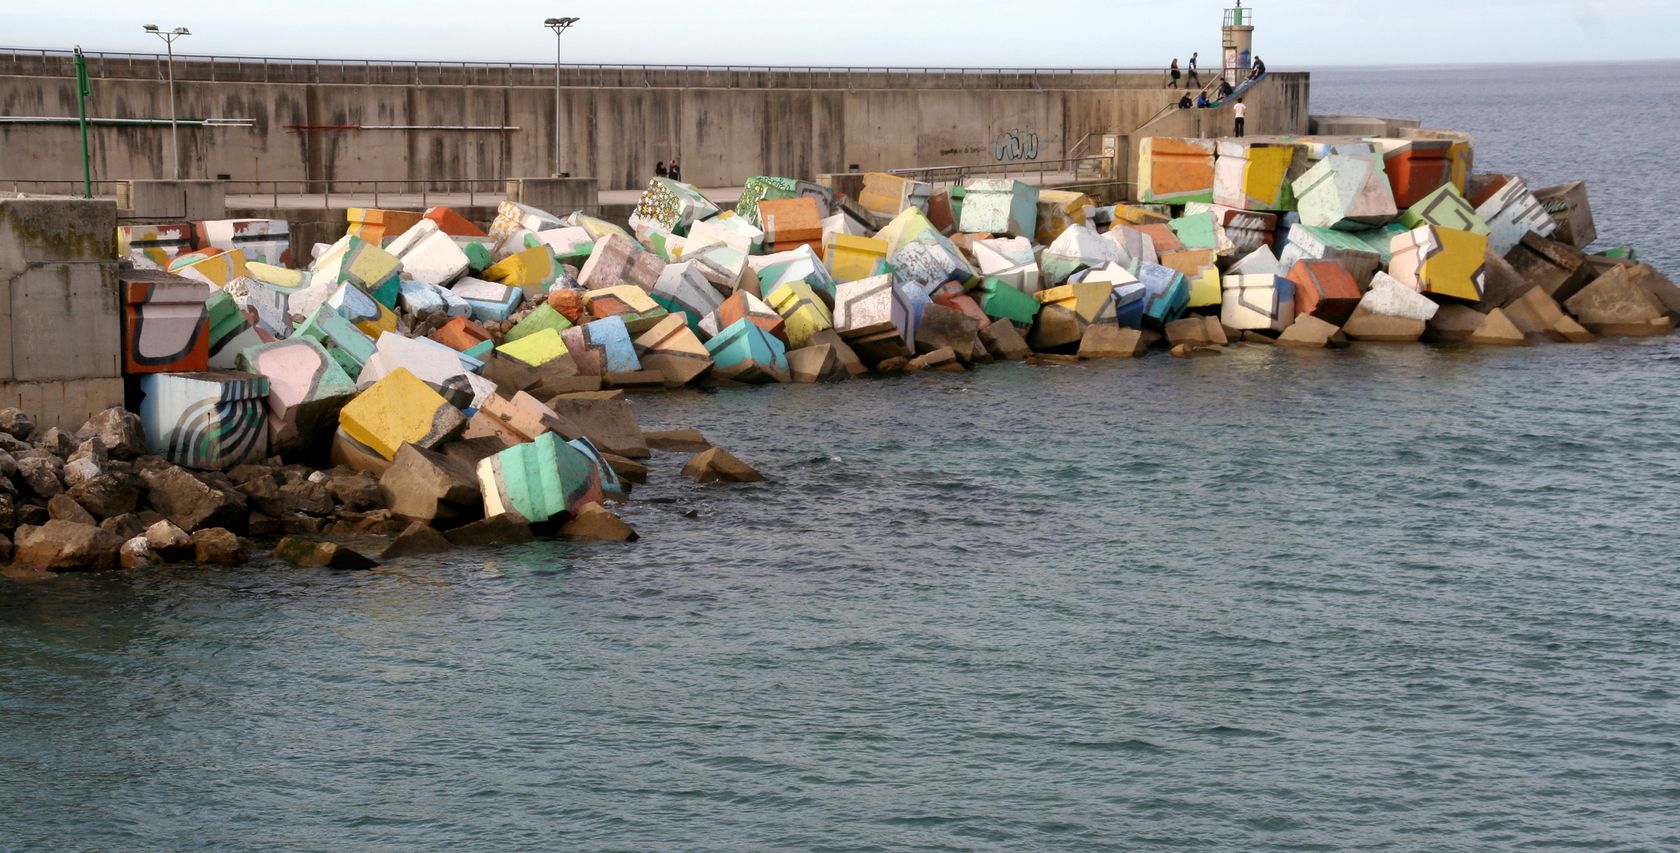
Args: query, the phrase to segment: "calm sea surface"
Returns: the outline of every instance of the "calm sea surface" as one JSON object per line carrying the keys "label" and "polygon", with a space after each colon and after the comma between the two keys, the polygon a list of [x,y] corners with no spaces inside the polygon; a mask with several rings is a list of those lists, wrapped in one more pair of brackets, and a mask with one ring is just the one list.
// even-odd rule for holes
{"label": "calm sea surface", "polygon": [[[1010,849],[1673,849],[1680,845],[1680,560],[1676,560],[1680,342],[1661,341],[1501,351],[1366,347],[1339,354],[1245,348],[1193,363],[1164,358],[1061,368],[995,366],[971,374],[639,398],[645,427],[695,426],[773,476],[772,486],[696,487],[675,478],[682,456],[657,457],[653,479],[624,514],[645,536],[633,547],[548,543],[343,575],[273,566],[73,576],[30,588],[0,587],[0,847],[50,849]],[[1552,181],[1587,178],[1606,243],[1630,243],[1674,273],[1680,181],[1668,155],[1680,118],[1646,69],[1332,72],[1314,80],[1317,110],[1409,114],[1478,133],[1478,163]]]}

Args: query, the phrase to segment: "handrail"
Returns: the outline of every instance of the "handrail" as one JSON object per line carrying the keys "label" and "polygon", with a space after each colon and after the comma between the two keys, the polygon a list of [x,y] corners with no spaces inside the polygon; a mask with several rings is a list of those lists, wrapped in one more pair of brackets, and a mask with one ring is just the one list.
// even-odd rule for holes
{"label": "handrail", "polygon": [[914,179],[925,183],[943,185],[957,185],[979,175],[999,175],[1006,177],[1013,175],[1029,176],[1036,173],[1041,184],[1050,175],[1070,172],[1077,176],[1080,165],[1091,164],[1106,165],[1110,158],[1099,156],[1071,157],[1030,161],[1001,162],[944,166],[926,166],[887,170],[888,174]]}

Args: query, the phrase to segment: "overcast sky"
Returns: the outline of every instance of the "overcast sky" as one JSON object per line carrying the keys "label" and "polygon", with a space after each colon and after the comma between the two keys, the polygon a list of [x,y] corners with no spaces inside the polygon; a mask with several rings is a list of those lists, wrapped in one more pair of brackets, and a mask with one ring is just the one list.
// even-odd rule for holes
{"label": "overcast sky", "polygon": [[[1221,13],[1230,0],[1103,0],[1099,2],[1024,2],[1020,0],[844,0],[838,2],[771,0],[627,0],[610,3],[552,0],[366,2],[362,0],[288,0],[266,3],[202,0],[155,2],[0,0],[0,46],[160,51],[162,44],[139,30],[144,23],[188,27],[195,33],[177,45],[184,52],[268,56],[553,61],[553,36],[540,25],[545,16],[579,16],[584,20],[564,39],[567,60],[586,63],[1094,67],[1153,67],[1198,49],[1208,65],[1218,56]],[[1680,2],[1670,0],[1258,0],[1254,6],[1257,51],[1276,69],[1341,64],[1440,64],[1680,58]]]}

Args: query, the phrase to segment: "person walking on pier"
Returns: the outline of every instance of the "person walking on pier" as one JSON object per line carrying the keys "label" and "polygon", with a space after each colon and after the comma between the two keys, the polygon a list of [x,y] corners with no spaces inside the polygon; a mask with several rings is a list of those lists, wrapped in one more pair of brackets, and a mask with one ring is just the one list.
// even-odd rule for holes
{"label": "person walking on pier", "polygon": [[1237,103],[1233,108],[1233,112],[1235,117],[1234,124],[1234,134],[1236,138],[1243,138],[1245,135],[1245,125],[1246,107],[1243,99],[1239,98]]}
{"label": "person walking on pier", "polygon": [[679,158],[672,158],[669,163],[668,170],[670,179],[674,181],[682,181],[682,176]]}
{"label": "person walking on pier", "polygon": [[665,161],[659,161],[656,165],[656,177],[661,178],[665,178],[669,177],[669,171]]}
{"label": "person walking on pier", "polygon": [[1186,88],[1201,88],[1201,82],[1199,79],[1198,66],[1199,53],[1193,52],[1187,66],[1187,77]]}
{"label": "person walking on pier", "polygon": [[1178,59],[1176,57],[1171,61],[1170,72],[1170,77],[1171,81],[1168,88],[1178,89],[1181,73]]}

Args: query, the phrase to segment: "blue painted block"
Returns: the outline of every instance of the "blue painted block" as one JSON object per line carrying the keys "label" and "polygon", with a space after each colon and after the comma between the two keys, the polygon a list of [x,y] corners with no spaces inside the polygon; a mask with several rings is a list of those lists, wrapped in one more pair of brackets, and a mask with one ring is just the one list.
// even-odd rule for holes
{"label": "blue painted block", "polygon": [[714,361],[716,374],[736,381],[760,383],[776,381],[788,381],[791,375],[784,344],[747,318],[742,318],[723,330],[705,344]]}
{"label": "blue painted block", "polygon": [[1147,288],[1142,283],[1131,283],[1115,286],[1114,291],[1114,301],[1118,324],[1122,327],[1142,329],[1148,298]]}
{"label": "blue painted block", "polygon": [[505,322],[524,300],[523,288],[505,286],[497,283],[468,278],[455,284],[451,290],[452,294],[466,302],[472,313],[472,317],[479,322]]}
{"label": "blue painted block", "polygon": [[600,485],[603,492],[609,495],[625,496],[629,493],[624,483],[593,443],[585,436],[566,442],[587,456],[598,470]]}
{"label": "blue painted block", "polygon": [[269,381],[265,377],[243,372],[219,371],[181,374],[144,374],[140,385],[143,396],[139,415],[150,452],[180,466],[207,470],[220,470],[266,458],[269,448],[268,407]]}
{"label": "blue painted block", "polygon": [[[586,359],[592,362],[598,359],[602,374],[629,372],[640,370],[640,363],[635,351],[634,342],[621,315],[612,315],[563,331],[562,336],[584,375],[589,375],[591,371],[583,366]],[[595,354],[593,358],[586,354]]]}
{"label": "blue painted block", "polygon": [[893,321],[910,347],[914,352],[916,335],[925,307],[933,303],[931,297],[915,282],[902,282],[894,285],[894,300]]}
{"label": "blue painted block", "polygon": [[1142,263],[1138,276],[1146,291],[1144,320],[1152,326],[1160,327],[1181,317],[1188,305],[1190,296],[1189,286],[1182,273],[1159,264]]}

